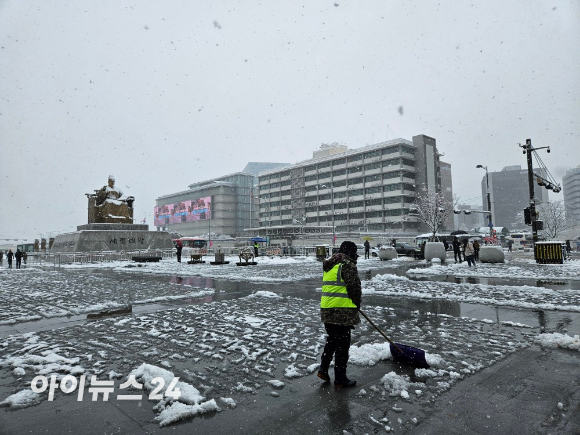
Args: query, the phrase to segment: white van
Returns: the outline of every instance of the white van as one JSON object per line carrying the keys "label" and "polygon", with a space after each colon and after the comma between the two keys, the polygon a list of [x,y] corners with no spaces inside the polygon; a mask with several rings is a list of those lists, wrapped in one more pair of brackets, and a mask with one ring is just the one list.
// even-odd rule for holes
{"label": "white van", "polygon": [[512,233],[506,237],[506,242],[511,240],[513,243],[512,250],[524,249],[526,246],[530,248],[533,237],[531,233],[517,232],[519,233]]}

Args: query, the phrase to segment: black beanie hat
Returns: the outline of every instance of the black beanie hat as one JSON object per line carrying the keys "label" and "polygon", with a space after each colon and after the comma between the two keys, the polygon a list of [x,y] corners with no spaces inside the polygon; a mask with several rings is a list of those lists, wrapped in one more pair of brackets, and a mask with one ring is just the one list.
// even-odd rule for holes
{"label": "black beanie hat", "polygon": [[340,245],[339,252],[339,253],[343,253],[349,256],[351,259],[356,260],[358,256],[357,253],[357,247],[355,243],[350,241],[345,241]]}

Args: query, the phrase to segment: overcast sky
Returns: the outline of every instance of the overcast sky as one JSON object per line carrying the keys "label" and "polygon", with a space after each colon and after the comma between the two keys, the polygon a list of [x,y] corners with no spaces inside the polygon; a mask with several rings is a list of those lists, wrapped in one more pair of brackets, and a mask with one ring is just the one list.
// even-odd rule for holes
{"label": "overcast sky", "polygon": [[492,171],[527,162],[517,144],[531,138],[535,146],[552,146],[551,155],[541,151],[543,160],[558,179],[566,168],[580,165],[580,4],[577,0],[463,1],[293,1],[90,1],[0,0],[0,238],[36,238],[72,230],[88,221],[86,194],[105,185],[111,173],[125,193],[135,196],[135,218],[152,225],[155,198],[186,189],[189,184],[242,170],[248,161],[296,162],[308,159],[321,143],[339,142],[353,148],[398,137],[410,140],[417,133],[432,136],[452,167],[454,192],[462,202],[480,205],[482,171],[474,166],[483,163]]}

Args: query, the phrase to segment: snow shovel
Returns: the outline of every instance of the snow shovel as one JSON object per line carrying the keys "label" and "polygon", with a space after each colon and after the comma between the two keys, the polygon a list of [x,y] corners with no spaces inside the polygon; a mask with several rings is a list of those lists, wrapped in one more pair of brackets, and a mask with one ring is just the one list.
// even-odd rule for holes
{"label": "snow shovel", "polygon": [[363,311],[359,309],[360,314],[390,343],[390,351],[393,357],[396,362],[405,363],[420,368],[428,369],[430,367],[425,358],[425,351],[421,349],[393,342]]}

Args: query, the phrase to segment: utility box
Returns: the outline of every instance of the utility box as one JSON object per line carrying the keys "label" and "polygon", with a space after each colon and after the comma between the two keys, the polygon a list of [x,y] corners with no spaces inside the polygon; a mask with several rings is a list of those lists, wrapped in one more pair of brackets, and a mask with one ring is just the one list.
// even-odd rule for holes
{"label": "utility box", "polygon": [[317,260],[321,261],[325,259],[328,255],[328,247],[324,245],[319,245],[317,246],[316,247],[316,256]]}
{"label": "utility box", "polygon": [[534,244],[534,247],[536,262],[540,264],[562,264],[566,258],[566,253],[565,244],[560,241],[550,241],[548,242],[538,242]]}

